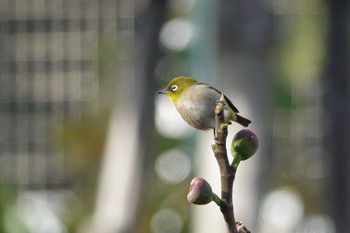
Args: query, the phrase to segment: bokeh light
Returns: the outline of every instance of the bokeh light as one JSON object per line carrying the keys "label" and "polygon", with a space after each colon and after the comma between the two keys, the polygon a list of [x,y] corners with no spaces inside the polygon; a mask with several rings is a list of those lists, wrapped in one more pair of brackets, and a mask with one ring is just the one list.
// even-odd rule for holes
{"label": "bokeh light", "polygon": [[185,19],[177,18],[176,18],[167,22],[163,27],[160,34],[160,41],[163,46],[167,49],[180,52],[187,48],[189,46],[193,39],[195,34],[194,32],[194,28],[191,22]]}
{"label": "bokeh light", "polygon": [[[59,233],[63,233],[68,232],[61,218],[64,214],[63,195],[61,198],[60,194],[41,191],[28,191],[21,194],[18,199],[14,211],[16,211],[18,215],[26,226],[30,232],[44,233],[46,232]],[[9,223],[8,226],[13,225]]]}
{"label": "bokeh light", "polygon": [[160,179],[167,183],[174,184],[179,183],[186,179],[190,173],[191,169],[191,161],[189,157],[186,153],[181,150],[177,149],[172,149],[167,151],[160,155],[156,161],[155,168],[156,172]]}
{"label": "bokeh light", "polygon": [[181,216],[176,210],[172,209],[161,209],[153,215],[153,216],[150,223],[152,232],[155,233],[178,233],[182,231],[183,224],[183,220]]}
{"label": "bokeh light", "polygon": [[170,138],[181,138],[185,136],[189,133],[189,127],[184,121],[173,105],[167,97],[163,95],[158,95],[155,100],[156,101],[155,108],[155,125],[158,132],[163,136]]}
{"label": "bokeh light", "polygon": [[278,230],[287,232],[296,227],[298,223],[299,223],[303,216],[304,208],[302,201],[299,195],[294,190],[287,188],[281,188],[271,192],[263,199],[263,203],[260,211],[260,219],[265,226],[271,231]]}

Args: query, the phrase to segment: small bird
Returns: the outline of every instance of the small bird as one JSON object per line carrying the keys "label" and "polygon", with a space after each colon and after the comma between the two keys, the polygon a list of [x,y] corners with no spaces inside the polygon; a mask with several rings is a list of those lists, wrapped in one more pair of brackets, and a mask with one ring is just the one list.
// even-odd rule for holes
{"label": "small bird", "polygon": [[[176,108],[182,117],[188,124],[197,129],[202,130],[214,129],[214,136],[215,134],[215,109],[216,105],[220,99],[222,93],[216,89],[205,83],[199,82],[191,78],[185,77],[177,77],[172,79],[164,90],[157,92],[157,94],[164,94],[169,97],[169,98]],[[237,114],[239,111],[225,95],[224,98],[224,122],[229,124],[233,121],[238,123],[245,127],[249,125],[251,121]]]}

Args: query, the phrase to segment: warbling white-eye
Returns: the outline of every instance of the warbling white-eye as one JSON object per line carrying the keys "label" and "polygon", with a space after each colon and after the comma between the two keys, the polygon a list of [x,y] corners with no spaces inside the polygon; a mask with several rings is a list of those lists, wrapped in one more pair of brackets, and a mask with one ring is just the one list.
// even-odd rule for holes
{"label": "warbling white-eye", "polygon": [[[216,105],[220,99],[222,93],[216,89],[206,84],[187,77],[177,77],[172,79],[164,90],[157,92],[157,94],[165,94],[175,106],[177,110],[185,121],[194,128],[201,130],[215,129],[215,109]],[[239,111],[225,95],[224,97],[224,121],[229,124],[234,121],[246,127],[251,123],[251,121],[237,114]]]}

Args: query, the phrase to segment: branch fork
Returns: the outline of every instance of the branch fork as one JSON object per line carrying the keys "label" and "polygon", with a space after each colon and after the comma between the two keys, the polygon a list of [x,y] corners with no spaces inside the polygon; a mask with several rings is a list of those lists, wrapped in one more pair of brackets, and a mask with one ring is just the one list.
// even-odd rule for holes
{"label": "branch fork", "polygon": [[255,153],[259,145],[257,136],[252,131],[245,129],[242,130],[237,133],[234,138],[231,145],[231,153],[233,157],[232,165],[229,161],[226,148],[226,141],[228,133],[228,124],[224,122],[224,110],[226,102],[222,94],[220,100],[217,101],[215,111],[215,117],[216,125],[214,131],[214,136],[215,144],[212,145],[212,149],[220,170],[221,180],[221,198],[213,192],[209,183],[205,179],[198,177],[194,178],[191,183],[189,192],[187,196],[188,201],[197,205],[204,205],[209,203],[212,201],[216,203],[220,208],[226,224],[227,233],[251,233],[241,222],[235,222],[233,199],[232,201],[233,192],[233,185],[237,169],[240,162],[249,158]]}
{"label": "branch fork", "polygon": [[228,159],[226,147],[226,140],[228,133],[227,127],[227,123],[224,123],[224,96],[222,95],[216,106],[215,111],[216,128],[215,129],[216,133],[215,138],[215,144],[211,145],[220,170],[221,178],[221,196],[220,209],[223,215],[228,233],[238,233],[235,223],[234,209],[233,204],[232,196],[233,192],[233,183],[235,178],[236,170],[235,168],[231,167]]}

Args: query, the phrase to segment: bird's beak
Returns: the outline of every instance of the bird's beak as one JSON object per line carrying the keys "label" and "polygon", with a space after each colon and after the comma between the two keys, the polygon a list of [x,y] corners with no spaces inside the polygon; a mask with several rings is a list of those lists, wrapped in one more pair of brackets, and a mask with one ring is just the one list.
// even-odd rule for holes
{"label": "bird's beak", "polygon": [[157,94],[165,94],[169,92],[168,90],[161,90],[156,93]]}

